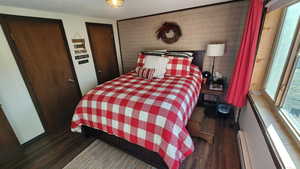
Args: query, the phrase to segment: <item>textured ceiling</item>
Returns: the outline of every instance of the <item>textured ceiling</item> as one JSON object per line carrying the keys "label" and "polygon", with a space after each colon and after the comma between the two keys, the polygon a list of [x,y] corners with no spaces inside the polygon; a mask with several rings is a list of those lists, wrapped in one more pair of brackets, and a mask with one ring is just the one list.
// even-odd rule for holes
{"label": "textured ceiling", "polygon": [[181,9],[210,4],[229,1],[231,0],[125,0],[124,6],[120,8],[112,8],[105,3],[105,0],[0,0],[0,5],[4,5],[18,7],[51,11],[80,15],[96,17],[100,17],[114,19],[124,19],[134,17],[142,16],[159,13]]}

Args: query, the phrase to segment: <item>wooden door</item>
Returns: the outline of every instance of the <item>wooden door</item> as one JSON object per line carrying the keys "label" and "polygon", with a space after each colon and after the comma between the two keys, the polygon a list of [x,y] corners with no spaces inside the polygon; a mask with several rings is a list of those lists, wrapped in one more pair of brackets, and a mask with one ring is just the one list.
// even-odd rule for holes
{"label": "wooden door", "polygon": [[68,48],[64,32],[61,21],[57,20],[37,19],[22,17],[8,17],[5,19],[6,25],[6,36],[11,40],[10,43],[11,47],[15,53],[15,57],[31,95],[40,115],[40,117],[47,132],[53,132],[64,129],[69,127],[73,112],[75,107],[79,101],[81,96]]}
{"label": "wooden door", "polygon": [[112,80],[114,78],[118,77],[119,75],[118,63],[116,53],[115,44],[112,25],[100,24],[90,23],[86,23],[88,33],[94,61],[97,77],[99,85],[100,84],[106,81]]}
{"label": "wooden door", "polygon": [[0,166],[10,161],[15,160],[22,157],[22,153],[20,144],[17,139],[17,138],[8,121],[4,113],[1,108],[1,104],[0,107]]}

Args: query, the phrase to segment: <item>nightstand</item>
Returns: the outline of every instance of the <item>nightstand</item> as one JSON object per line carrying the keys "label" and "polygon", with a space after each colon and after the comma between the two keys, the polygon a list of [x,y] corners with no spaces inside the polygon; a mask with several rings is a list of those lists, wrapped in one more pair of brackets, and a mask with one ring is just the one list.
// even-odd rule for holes
{"label": "nightstand", "polygon": [[208,87],[208,85],[203,84],[202,89],[201,89],[198,103],[203,106],[207,106],[216,105],[224,102],[225,92],[224,90],[220,91],[216,90],[210,90]]}
{"label": "nightstand", "polygon": [[198,102],[198,105],[200,105],[206,108],[205,113],[206,115],[210,115],[215,116],[216,114],[216,106],[219,104],[224,103],[225,94],[226,94],[225,90],[220,91],[218,90],[210,90],[208,87],[208,85],[203,84],[200,94]]}

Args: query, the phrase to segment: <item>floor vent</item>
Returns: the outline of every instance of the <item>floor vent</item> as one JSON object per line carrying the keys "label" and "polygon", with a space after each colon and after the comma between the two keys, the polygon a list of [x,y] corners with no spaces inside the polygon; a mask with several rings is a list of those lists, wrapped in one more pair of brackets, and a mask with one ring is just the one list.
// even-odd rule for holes
{"label": "floor vent", "polygon": [[240,131],[239,130],[237,137],[239,149],[240,157],[241,161],[241,165],[242,169],[255,169],[252,166],[250,158],[250,154],[249,153],[247,143],[244,132]]}

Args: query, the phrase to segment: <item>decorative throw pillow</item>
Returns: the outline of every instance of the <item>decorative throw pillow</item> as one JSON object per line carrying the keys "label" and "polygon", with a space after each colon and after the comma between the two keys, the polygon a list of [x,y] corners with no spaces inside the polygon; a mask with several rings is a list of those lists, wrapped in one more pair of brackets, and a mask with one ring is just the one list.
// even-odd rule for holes
{"label": "decorative throw pillow", "polygon": [[144,65],[145,55],[143,53],[139,53],[138,56],[137,63],[137,67],[143,67]]}
{"label": "decorative throw pillow", "polygon": [[166,54],[167,52],[167,50],[146,50],[148,51],[143,51],[141,52],[145,55],[150,55],[161,56]]}
{"label": "decorative throw pillow", "polygon": [[193,56],[193,52],[167,52],[166,55],[169,56],[184,57],[186,58],[191,57]]}
{"label": "decorative throw pillow", "polygon": [[191,57],[186,58],[182,57],[167,56],[169,59],[169,61],[167,65],[166,75],[177,76],[185,76],[189,75],[190,71],[190,68],[192,61],[193,58]]}
{"label": "decorative throw pillow", "polygon": [[155,69],[154,77],[159,78],[163,78],[165,73],[166,73],[167,64],[169,60],[167,57],[154,56],[150,55],[146,55],[145,57],[144,66],[146,68]]}
{"label": "decorative throw pillow", "polygon": [[136,72],[138,75],[140,77],[148,79],[152,79],[155,72],[155,69],[152,69],[140,67],[136,67]]}

